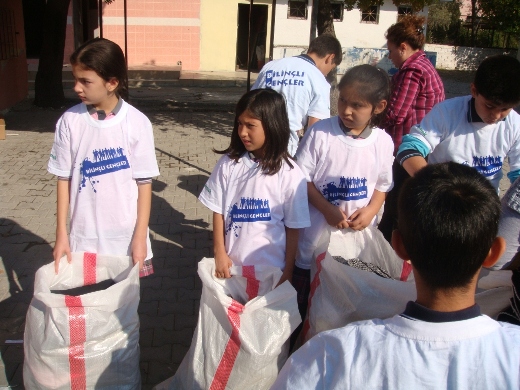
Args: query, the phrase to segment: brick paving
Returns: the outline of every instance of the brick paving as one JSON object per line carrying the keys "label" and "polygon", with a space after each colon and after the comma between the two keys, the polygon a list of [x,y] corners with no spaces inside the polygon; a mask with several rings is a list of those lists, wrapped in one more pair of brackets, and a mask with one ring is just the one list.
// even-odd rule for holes
{"label": "brick paving", "polygon": [[[218,157],[210,149],[227,147],[233,120],[233,105],[243,92],[244,88],[223,87],[210,89],[202,87],[134,91],[135,105],[148,115],[154,126],[157,158],[161,174],[153,183],[152,211],[150,225],[154,255],[155,275],[141,280],[140,326],[141,368],[143,389],[147,389],[173,375],[190,345],[197,319],[201,284],[196,272],[198,261],[204,257],[212,257],[211,226],[211,213],[196,200]],[[35,270],[52,260],[52,248],[55,239],[56,179],[45,171],[53,139],[54,125],[62,111],[45,111],[32,107],[29,99],[13,108],[6,116],[8,138],[0,143],[0,353],[0,389],[10,386],[22,390],[23,344],[11,344],[8,340],[22,340],[26,312],[32,297]],[[468,83],[445,80],[448,97],[465,94],[469,89]]]}

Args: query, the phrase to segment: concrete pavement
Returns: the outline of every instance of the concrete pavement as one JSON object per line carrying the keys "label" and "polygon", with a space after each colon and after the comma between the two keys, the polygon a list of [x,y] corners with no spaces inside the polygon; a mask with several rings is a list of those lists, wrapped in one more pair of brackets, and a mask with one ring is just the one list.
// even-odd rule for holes
{"label": "concrete pavement", "polygon": [[[228,145],[233,119],[234,104],[246,90],[242,84],[216,86],[205,80],[167,88],[131,88],[132,103],[149,116],[154,126],[157,159],[162,174],[153,183],[152,213],[150,223],[154,256],[155,275],[141,280],[140,324],[141,368],[143,388],[147,389],[173,375],[189,347],[197,318],[201,284],[196,272],[198,261],[203,257],[212,257],[211,213],[196,199],[219,156],[211,152],[212,148],[222,149]],[[7,139],[0,142],[0,351],[0,389],[9,386],[22,390],[23,335],[25,315],[32,296],[35,271],[41,266],[52,261],[52,249],[55,239],[56,179],[45,171],[53,139],[54,125],[63,110],[53,111],[41,110],[32,106],[30,100],[26,100],[6,114]],[[467,80],[444,80],[448,97],[466,94],[469,89]],[[74,103],[74,93],[67,92],[70,104]]]}

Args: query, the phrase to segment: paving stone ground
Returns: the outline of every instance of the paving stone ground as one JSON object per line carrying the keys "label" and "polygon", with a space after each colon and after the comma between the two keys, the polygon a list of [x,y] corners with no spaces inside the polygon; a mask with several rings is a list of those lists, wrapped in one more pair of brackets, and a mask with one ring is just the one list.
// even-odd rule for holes
{"label": "paving stone ground", "polygon": [[[154,126],[157,158],[161,174],[153,183],[152,213],[150,223],[154,259],[155,275],[141,280],[140,323],[141,370],[143,389],[147,389],[173,375],[190,345],[198,314],[201,284],[196,272],[198,262],[204,257],[212,257],[211,213],[196,199],[219,157],[212,152],[211,148],[222,149],[228,145],[233,119],[233,105],[243,92],[243,88],[210,88],[199,86],[191,88],[173,88],[160,91],[144,90],[134,104],[148,115]],[[0,143],[0,388],[23,389],[22,377],[23,345],[9,342],[23,339],[25,315],[33,293],[34,274],[39,267],[52,261],[52,249],[55,239],[56,179],[45,171],[53,138],[54,124],[63,111],[49,111],[33,108],[28,100],[13,108],[6,116],[8,138]],[[466,94],[469,89],[468,79],[446,79],[445,83],[448,97]]]}

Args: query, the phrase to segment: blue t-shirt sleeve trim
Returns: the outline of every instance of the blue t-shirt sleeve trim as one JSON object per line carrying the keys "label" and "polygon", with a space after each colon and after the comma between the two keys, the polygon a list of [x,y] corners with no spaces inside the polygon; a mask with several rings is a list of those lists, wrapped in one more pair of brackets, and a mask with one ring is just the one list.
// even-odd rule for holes
{"label": "blue t-shirt sleeve trim", "polygon": [[409,150],[416,150],[425,158],[429,154],[429,150],[428,146],[424,144],[421,140],[409,134],[403,136],[401,145],[399,146],[397,154],[399,155],[402,151]]}
{"label": "blue t-shirt sleeve trim", "polygon": [[512,184],[519,176],[520,178],[520,169],[512,171],[510,171],[507,175],[511,183]]}

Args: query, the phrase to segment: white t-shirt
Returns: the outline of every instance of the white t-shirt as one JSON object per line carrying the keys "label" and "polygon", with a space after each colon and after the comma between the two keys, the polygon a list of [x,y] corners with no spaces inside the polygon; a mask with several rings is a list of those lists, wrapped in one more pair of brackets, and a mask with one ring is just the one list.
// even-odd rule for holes
{"label": "white t-shirt", "polygon": [[320,119],[330,118],[330,85],[324,76],[309,58],[297,56],[272,61],[264,65],[252,89],[270,88],[284,95],[286,99],[291,134],[288,150],[290,155],[294,155],[298,146],[298,139],[297,132],[306,126],[310,116]]}
{"label": "white t-shirt", "polygon": [[428,163],[436,163],[452,161],[474,167],[492,183],[497,190],[502,176],[502,166],[506,155],[508,158],[511,172],[520,169],[520,115],[513,110],[508,114],[504,120],[494,124],[488,124],[481,122],[469,122],[467,116],[471,96],[465,96],[446,100],[434,106],[431,112],[427,114],[420,124],[412,127],[409,134],[418,139],[429,148]]}
{"label": "white t-shirt", "polygon": [[[381,192],[388,192],[393,186],[392,174],[393,154],[394,146],[391,137],[384,131],[375,127],[367,138],[354,138],[346,136],[340,126],[337,116],[318,122],[307,131],[299,146],[296,156],[297,163],[302,170],[308,182],[312,182],[329,202],[340,207],[348,217],[357,210],[368,205],[375,189]],[[322,213],[309,204],[311,220],[311,226],[303,231],[300,235],[296,264],[299,268],[310,269],[312,255],[323,230],[328,225]]]}
{"label": "white t-shirt", "polygon": [[281,170],[273,175],[263,174],[256,162],[252,161],[247,152],[236,162],[224,154],[219,160],[199,197],[200,201],[212,211],[225,216],[225,244],[227,253],[235,265],[269,265],[278,267],[283,270],[285,266],[285,256],[286,240],[285,227],[298,229],[310,226],[306,184],[303,174],[294,162],[292,170],[284,160]]}
{"label": "white t-shirt", "polygon": [[[85,104],[76,105],[64,113],[57,123],[54,142],[48,164],[48,171],[58,176],[71,177],[70,186],[70,246],[72,251],[86,251],[100,254],[115,255],[131,255],[130,245],[137,218],[137,206],[138,190],[135,179],[158,176],[159,172],[155,155],[152,125],[146,116],[124,101],[118,114],[109,120],[95,120],[90,115]],[[152,257],[149,237],[147,241],[148,250],[147,259]]]}
{"label": "white t-shirt", "polygon": [[343,389],[479,389],[520,389],[520,327],[495,321],[484,315],[461,321],[433,323],[410,319],[398,315],[386,320],[375,319],[351,324],[345,327],[320,333],[314,337],[291,356],[281,371],[271,390],[292,389],[296,390],[311,389],[336,390]]}

